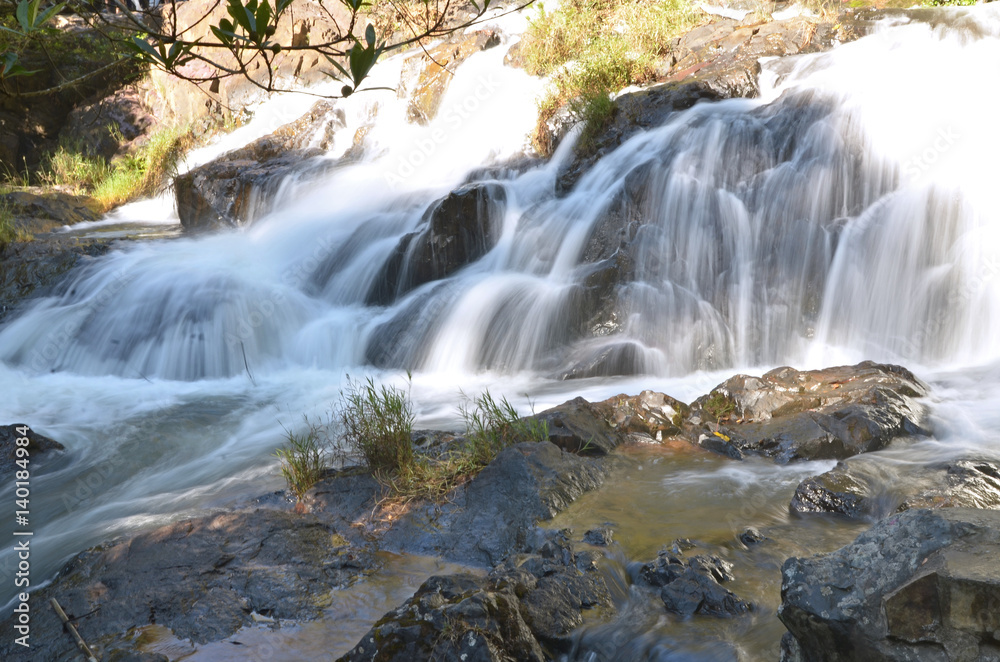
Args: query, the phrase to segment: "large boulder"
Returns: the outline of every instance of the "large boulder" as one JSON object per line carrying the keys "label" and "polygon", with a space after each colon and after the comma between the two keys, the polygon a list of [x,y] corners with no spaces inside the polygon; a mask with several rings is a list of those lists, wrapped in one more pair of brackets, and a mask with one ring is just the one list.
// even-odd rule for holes
{"label": "large boulder", "polygon": [[[56,596],[84,639],[107,659],[114,650],[134,651],[136,629],[153,623],[168,628],[179,638],[201,643],[220,640],[255,622],[254,613],[274,620],[317,618],[331,599],[331,589],[349,583],[375,566],[371,556],[346,544],[333,528],[312,515],[298,515],[273,509],[220,514],[182,521],[83,552],[66,565],[52,584],[32,592],[31,650],[16,645],[10,636],[0,642],[0,656],[5,660],[74,660],[78,652],[72,638],[64,634],[62,624],[51,609],[41,607]],[[13,614],[2,625],[9,632],[13,632]]]}
{"label": "large boulder", "polygon": [[482,257],[495,246],[499,238],[506,209],[506,191],[499,183],[476,183],[463,186],[430,205],[424,214],[421,229],[403,237],[377,277],[367,298],[369,305],[387,305],[418,286],[447,277]]}
{"label": "large boulder", "polygon": [[1000,532],[1000,511],[957,509],[914,510],[886,518],[848,545],[830,554],[804,559],[790,558],[782,568],[782,602],[778,615],[789,631],[782,641],[783,662],[841,662],[867,660],[914,662],[1000,660]]}
{"label": "large boulder", "polygon": [[182,224],[188,231],[242,226],[251,223],[271,209],[271,199],[285,179],[294,175],[305,178],[316,177],[331,168],[335,162],[318,158],[331,146],[335,132],[344,127],[344,113],[330,101],[319,101],[301,118],[280,127],[272,133],[175,178],[174,183],[178,214]]}
{"label": "large boulder", "polygon": [[967,508],[1000,509],[1000,461],[980,458],[963,458],[918,467],[891,464],[875,458],[858,457],[838,463],[834,469],[818,476],[807,478],[798,485],[790,505],[792,511],[802,513],[833,513],[853,518],[878,518],[916,508],[962,507]]}
{"label": "large boulder", "polygon": [[918,399],[928,394],[928,387],[903,367],[864,362],[854,366],[844,366],[811,371],[799,371],[789,367],[775,369],[760,377],[741,375],[734,376],[694,402],[685,424],[686,432],[704,448],[739,459],[752,455],[769,457],[780,463],[801,460],[840,459],[861,453],[879,450],[898,438],[926,435],[926,408]]}

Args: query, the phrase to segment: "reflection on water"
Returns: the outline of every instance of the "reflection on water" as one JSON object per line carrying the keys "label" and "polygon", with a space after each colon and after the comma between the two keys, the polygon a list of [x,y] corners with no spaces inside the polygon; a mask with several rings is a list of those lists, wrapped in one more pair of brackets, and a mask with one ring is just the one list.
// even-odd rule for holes
{"label": "reflection on water", "polygon": [[380,572],[332,592],[332,605],[320,619],[302,624],[282,622],[278,623],[259,617],[260,625],[245,628],[221,641],[199,646],[176,639],[167,629],[154,626],[144,629],[142,649],[146,652],[166,655],[174,662],[248,662],[252,661],[287,662],[306,660],[332,660],[348,652],[380,617],[409,598],[425,580],[434,575],[476,571],[463,566],[427,557],[381,553],[379,559],[383,565]]}

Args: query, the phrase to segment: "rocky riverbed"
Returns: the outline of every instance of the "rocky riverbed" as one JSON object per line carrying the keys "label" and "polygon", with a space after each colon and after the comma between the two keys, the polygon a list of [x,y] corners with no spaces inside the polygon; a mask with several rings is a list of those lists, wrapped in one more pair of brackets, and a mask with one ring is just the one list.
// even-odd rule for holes
{"label": "rocky riverbed", "polygon": [[[914,443],[927,433],[926,386],[901,367],[868,363],[816,371],[776,370],[761,377],[735,376],[688,405],[655,391],[593,403],[579,398],[536,416],[549,424],[550,441],[519,443],[505,450],[472,480],[439,501],[385,506],[386,487],[361,468],[337,470],[308,492],[302,514],[281,494],[267,495],[235,509],[201,515],[95,547],[74,557],[50,584],[32,593],[34,650],[28,655],[7,641],[0,649],[5,660],[74,660],[79,652],[46,602],[57,597],[87,641],[108,660],[167,660],[147,634],[154,627],[195,647],[237,639],[246,628],[294,628],[322,617],[345,587],[394,570],[385,564],[385,552],[427,555],[462,564],[466,572],[428,578],[410,599],[384,615],[341,660],[503,659],[582,659],[588,651],[605,660],[607,640],[584,635],[636,608],[694,628],[714,619],[760,619],[766,607],[730,588],[741,573],[756,572],[736,550],[748,550],[794,534],[794,527],[741,531],[723,546],[688,540],[668,541],[654,558],[634,559],[625,573],[610,570],[619,554],[614,527],[579,531],[539,527],[584,495],[613,492],[635,448],[660,448],[665,464],[695,453],[734,464],[744,460],[746,448],[781,448],[781,461],[802,462],[820,447],[824,457],[837,457]],[[927,511],[970,504],[965,482],[935,480],[935,498],[924,496],[901,515],[891,514],[851,546],[828,556],[788,560],[782,573],[773,567],[771,584],[783,586],[780,616],[791,632],[782,645],[788,660],[861,659],[859,650],[877,651],[887,659],[924,659],[922,651],[941,651],[942,659],[992,659],[996,645],[989,607],[1000,599],[1000,583],[993,559],[1000,516],[986,510]],[[985,461],[954,465],[979,474],[975,505],[984,508],[1000,505],[1000,488]],[[880,582],[856,601],[847,587],[868,581],[836,560],[842,557]],[[884,594],[890,626],[889,638],[870,621]],[[418,433],[414,437],[459,444],[461,436]],[[906,489],[911,476],[901,471],[885,489]]]}

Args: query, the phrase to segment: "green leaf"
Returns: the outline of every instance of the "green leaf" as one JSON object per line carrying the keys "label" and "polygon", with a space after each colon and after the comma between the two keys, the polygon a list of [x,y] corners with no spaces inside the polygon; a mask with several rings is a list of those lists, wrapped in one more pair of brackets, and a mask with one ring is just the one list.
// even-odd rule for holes
{"label": "green leaf", "polygon": [[16,17],[23,32],[30,32],[31,28],[31,21],[29,17],[30,7],[30,0],[21,0],[16,9]]}
{"label": "green leaf", "polygon": [[256,11],[256,25],[260,27],[260,32],[264,33],[270,22],[271,16],[271,8],[269,3],[267,0],[263,0],[260,4]]}
{"label": "green leaf", "polygon": [[373,47],[376,41],[376,32],[374,26],[371,24],[369,24],[366,29],[365,34],[365,40],[369,47]]}
{"label": "green leaf", "polygon": [[37,19],[35,26],[40,28],[46,23],[55,15],[61,11],[67,4],[64,2],[50,8]]}

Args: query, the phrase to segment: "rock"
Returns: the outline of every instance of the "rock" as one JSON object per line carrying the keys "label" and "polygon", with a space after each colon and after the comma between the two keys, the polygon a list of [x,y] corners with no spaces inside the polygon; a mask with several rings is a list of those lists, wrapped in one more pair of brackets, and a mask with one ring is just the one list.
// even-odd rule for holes
{"label": "rock", "polygon": [[[195,84],[158,69],[150,71],[149,78],[138,86],[144,104],[163,122],[179,126],[199,123],[231,113],[238,113],[248,106],[265,98],[266,94],[259,86],[240,75],[230,76],[220,75],[219,70],[201,61],[194,61],[182,68],[184,75],[206,81]],[[351,25],[350,14],[345,3],[329,4],[311,0],[303,0],[295,4],[295,11],[283,14],[271,39],[277,43],[299,47],[333,42],[346,35],[347,26]],[[225,4],[206,0],[188,0],[164,7],[162,14],[165,25],[171,25],[176,19],[177,28],[190,41],[216,41],[209,28],[223,19],[231,20]],[[328,80],[326,72],[333,70],[327,60],[318,53],[307,50],[286,49],[271,58],[275,87],[286,88]],[[209,52],[194,50],[225,67],[238,69],[232,54],[213,49]],[[250,74],[258,83],[267,84],[268,75],[265,67],[258,63],[250,67]],[[360,35],[367,21],[359,20],[355,26]]]}
{"label": "rock", "polygon": [[528,552],[511,556],[484,577],[464,574],[429,578],[411,599],[379,620],[352,650],[340,659],[345,661],[364,660],[544,660],[569,651],[572,645],[570,634],[583,623],[583,611],[594,608],[613,609],[613,603],[603,576],[586,554],[576,555],[570,546],[554,535],[536,548],[528,547]]}
{"label": "rock", "polygon": [[584,493],[600,486],[609,470],[607,461],[579,456],[566,452],[549,442],[522,442],[504,450],[470,482],[456,489],[445,503],[414,505],[406,515],[397,519],[381,538],[382,548],[418,554],[437,555],[452,561],[492,567],[513,551],[522,548],[536,522],[552,518]]}
{"label": "rock", "polygon": [[[32,605],[44,605],[55,595],[70,617],[79,617],[75,624],[86,641],[98,650],[114,648],[133,649],[128,630],[153,623],[170,628],[175,636],[198,643],[218,641],[253,623],[252,611],[279,620],[317,618],[331,599],[330,591],[373,569],[375,562],[367,553],[346,545],[333,528],[311,515],[298,515],[273,509],[219,514],[182,521],[83,552],[67,564],[51,584],[32,593]],[[0,655],[4,660],[75,659],[75,645],[52,610],[40,608],[32,612],[32,650],[26,653],[8,637],[0,643]],[[13,632],[11,617],[2,626]]]}
{"label": "rock", "polygon": [[650,440],[661,441],[665,438],[681,434],[680,424],[689,411],[689,406],[663,393],[646,390],[635,396],[618,395],[598,404],[612,410],[608,421],[613,427],[622,431],[634,439],[637,435]]}
{"label": "rock", "polygon": [[26,437],[29,441],[26,447],[28,451],[29,472],[33,476],[38,474],[39,455],[51,456],[52,451],[62,451],[66,448],[58,442],[35,432],[24,423],[6,425],[0,425],[0,478],[9,479],[19,467],[16,463],[19,458],[17,454],[17,439]]}
{"label": "rock", "polygon": [[33,234],[49,232],[60,227],[85,222],[97,221],[100,217],[98,204],[88,196],[79,196],[59,191],[32,188],[16,190],[0,196],[0,203],[8,207],[15,224],[24,231]]}
{"label": "rock", "polygon": [[738,539],[744,546],[749,547],[756,545],[769,539],[757,529],[754,527],[750,527],[738,535]]}
{"label": "rock", "polygon": [[896,438],[930,434],[925,428],[926,409],[917,399],[927,394],[929,388],[903,367],[865,362],[860,364],[813,371],[798,371],[788,367],[775,369],[760,378],[740,375],[731,378],[692,404],[690,414],[684,422],[686,432],[704,448],[736,458],[754,455],[769,457],[780,463],[801,460],[837,459],[882,449]]}
{"label": "rock", "polygon": [[549,440],[555,445],[567,451],[589,455],[606,455],[626,440],[625,430],[614,427],[609,419],[613,412],[613,408],[606,403],[593,404],[579,397],[528,418],[543,423],[547,426]]}
{"label": "rock", "polygon": [[512,587],[492,591],[484,579],[470,575],[455,575],[444,577],[432,577],[423,584],[410,600],[378,621],[353,649],[338,659],[343,662],[358,662],[371,660],[407,662],[421,660],[496,662],[513,659],[540,662],[545,659],[538,643],[532,635],[518,609],[518,600]]}
{"label": "rock", "polygon": [[[7,246],[0,255],[0,322],[16,308],[32,298],[48,295],[57,289],[67,273],[108,251],[112,242],[106,240],[86,241],[65,235],[56,234],[24,243],[14,243]],[[33,357],[28,357],[27,362],[31,366]]]}
{"label": "rock", "polygon": [[404,294],[424,284],[445,278],[482,257],[494,247],[499,237],[506,208],[506,194],[503,186],[492,183],[477,183],[461,187],[431,205],[424,215],[421,230],[404,236],[384,266],[368,295],[369,305],[388,305]]}
{"label": "rock", "polygon": [[819,476],[809,478],[799,483],[790,505],[792,511],[802,513],[833,513],[857,519],[876,519],[915,508],[946,508],[950,507],[1000,509],[1000,461],[977,458],[968,458],[936,463],[920,467],[896,466],[870,458],[859,457],[838,464],[835,468]]}
{"label": "rock", "polygon": [[310,111],[295,121],[282,126],[272,133],[175,178],[174,183],[178,214],[186,230],[214,229],[247,225],[271,210],[271,200],[280,186],[288,177],[313,178],[329,170],[336,162],[319,158],[332,143],[335,132],[344,127],[344,114],[332,101],[316,102]]}
{"label": "rock", "polygon": [[832,662],[852,660],[919,661],[936,660],[1000,660],[1000,565],[1000,511],[953,508],[933,510],[913,510],[884,519],[852,543],[832,553],[807,559],[793,558],[786,561],[782,571],[782,602],[778,615],[789,631],[782,641],[782,659],[788,662]]}
{"label": "rock", "polygon": [[589,530],[584,535],[583,541],[589,544],[597,546],[607,546],[613,543],[613,530],[607,527]]}
{"label": "rock", "polygon": [[660,588],[660,597],[668,611],[684,616],[697,614],[724,617],[732,617],[747,614],[752,606],[719,584],[734,579],[731,570],[733,565],[716,556],[699,555],[686,559],[679,555],[661,551],[655,561],[643,565],[639,572],[640,578],[651,586]]}
{"label": "rock", "polygon": [[409,122],[426,125],[436,116],[445,93],[454,75],[455,68],[475,53],[499,45],[501,36],[492,30],[479,30],[454,36],[441,44],[412,57],[405,62],[398,91],[399,98],[411,97],[406,115]]}
{"label": "rock", "polygon": [[146,135],[159,126],[159,122],[142,100],[141,96],[133,87],[114,91],[109,95],[96,101],[79,105],[70,112],[65,125],[60,130],[60,138],[63,143],[78,146],[86,155],[100,157],[109,161],[115,156],[124,153],[133,142]]}

